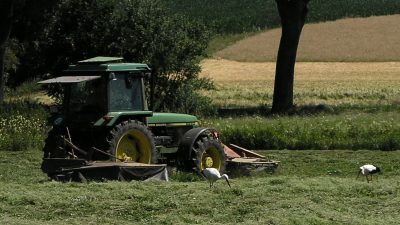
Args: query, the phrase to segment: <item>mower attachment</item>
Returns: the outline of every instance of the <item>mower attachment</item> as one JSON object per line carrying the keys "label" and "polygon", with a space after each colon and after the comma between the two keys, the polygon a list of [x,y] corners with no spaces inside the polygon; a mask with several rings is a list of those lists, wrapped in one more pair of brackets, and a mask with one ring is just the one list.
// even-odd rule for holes
{"label": "mower attachment", "polygon": [[251,173],[264,171],[272,173],[278,168],[279,161],[269,160],[265,156],[258,154],[254,152],[233,144],[224,145],[224,151],[227,157],[227,165],[226,169],[228,173],[232,176],[236,176],[251,175]]}

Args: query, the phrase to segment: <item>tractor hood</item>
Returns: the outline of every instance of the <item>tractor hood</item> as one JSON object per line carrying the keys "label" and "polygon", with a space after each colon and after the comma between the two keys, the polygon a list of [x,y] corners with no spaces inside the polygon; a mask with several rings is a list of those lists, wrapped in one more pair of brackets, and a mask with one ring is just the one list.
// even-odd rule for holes
{"label": "tractor hood", "polygon": [[147,117],[148,126],[173,126],[192,125],[197,125],[198,121],[197,117],[196,117],[192,115],[185,114],[169,113],[153,113],[153,116],[149,117]]}

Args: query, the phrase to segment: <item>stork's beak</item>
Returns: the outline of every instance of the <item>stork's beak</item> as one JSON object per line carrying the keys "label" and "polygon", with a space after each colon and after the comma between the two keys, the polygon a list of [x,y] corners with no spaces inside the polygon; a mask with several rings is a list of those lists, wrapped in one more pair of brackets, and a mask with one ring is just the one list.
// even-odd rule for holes
{"label": "stork's beak", "polygon": [[228,178],[225,177],[225,179],[229,187],[231,188],[231,186],[229,182]]}

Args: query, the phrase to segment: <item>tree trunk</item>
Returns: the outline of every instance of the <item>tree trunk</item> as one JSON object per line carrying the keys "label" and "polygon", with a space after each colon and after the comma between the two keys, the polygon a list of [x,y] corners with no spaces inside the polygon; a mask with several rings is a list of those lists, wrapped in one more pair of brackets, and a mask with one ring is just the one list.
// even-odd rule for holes
{"label": "tree trunk", "polygon": [[5,80],[4,71],[4,60],[6,45],[8,40],[12,25],[13,18],[13,0],[1,0],[0,5],[0,103],[1,105],[4,101]]}
{"label": "tree trunk", "polygon": [[299,40],[308,10],[307,5],[310,0],[276,0],[279,14],[281,19],[282,31],[278,53],[276,67],[273,101],[272,109],[272,113],[284,113],[289,111],[293,106],[293,96],[294,74],[294,70]]}

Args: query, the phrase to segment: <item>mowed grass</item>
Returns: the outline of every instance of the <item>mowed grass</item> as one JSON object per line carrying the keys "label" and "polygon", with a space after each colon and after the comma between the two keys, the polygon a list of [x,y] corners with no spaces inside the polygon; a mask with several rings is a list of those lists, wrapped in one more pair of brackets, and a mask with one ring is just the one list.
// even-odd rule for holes
{"label": "mowed grass", "polygon": [[[296,64],[294,90],[294,98],[295,104],[299,106],[324,104],[332,107],[359,108],[365,107],[371,108],[400,105],[400,62],[363,62],[353,63],[331,62],[299,62]],[[238,62],[219,59],[207,59],[202,62],[202,76],[210,78],[215,81],[217,88],[203,93],[213,99],[214,104],[219,108],[240,108],[264,106],[271,106],[272,102],[275,70],[275,63],[271,62],[260,63],[250,62]]]}
{"label": "mowed grass", "polygon": [[[7,224],[398,224],[400,217],[398,207],[400,200],[398,193],[400,185],[400,177],[399,152],[357,151],[260,151],[271,158],[282,161],[275,175],[263,173],[249,177],[233,178],[230,190],[224,182],[217,182],[215,188],[210,189],[207,182],[196,178],[194,182],[179,182],[179,176],[172,174],[170,182],[117,182],[63,183],[48,181],[39,169],[41,154],[39,150],[25,152],[0,152],[0,224]],[[374,163],[382,168],[383,174],[368,184],[364,177],[356,179],[358,167],[365,163]]]}

